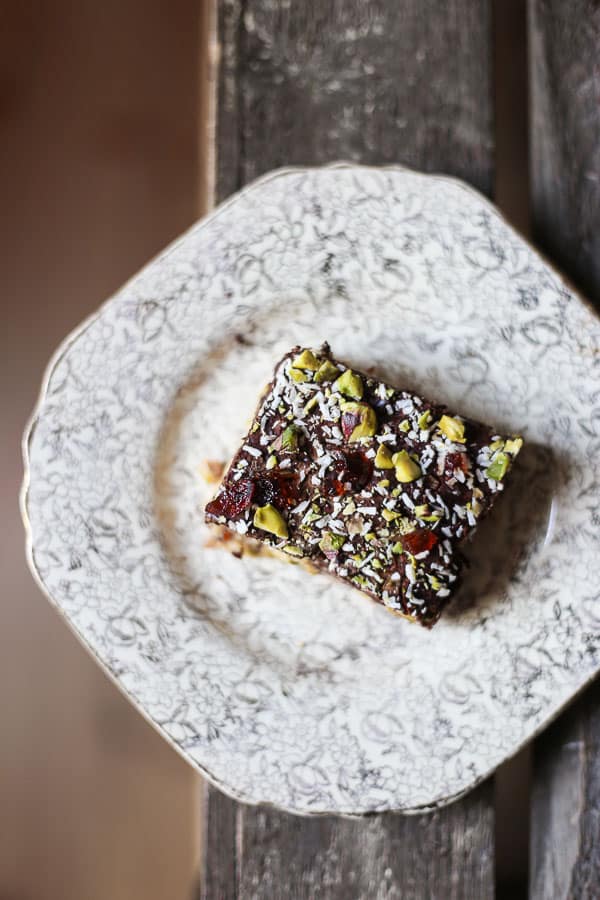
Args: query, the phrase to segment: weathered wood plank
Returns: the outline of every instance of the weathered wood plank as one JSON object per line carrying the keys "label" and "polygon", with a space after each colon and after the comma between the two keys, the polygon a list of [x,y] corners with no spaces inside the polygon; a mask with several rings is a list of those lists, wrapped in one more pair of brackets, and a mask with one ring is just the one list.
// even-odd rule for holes
{"label": "weathered wood plank", "polygon": [[[573,0],[568,4],[558,0],[530,0],[531,111],[532,115],[531,152],[532,213],[535,240],[597,304],[600,300],[600,6],[590,0]],[[600,685],[596,684],[536,742],[534,753],[530,889],[533,900],[593,899],[600,895]]]}
{"label": "weathered wood plank", "polygon": [[491,897],[493,880],[493,829],[492,784],[491,780],[470,799],[432,814],[415,817],[388,814],[363,820],[346,820],[335,817],[306,819],[267,809],[243,808],[242,819],[239,896],[244,898],[349,900],[353,898],[379,898],[399,896],[406,900],[460,900]]}
{"label": "weathered wood plank", "polygon": [[[491,3],[487,0],[404,0],[398,3],[388,0],[282,3],[272,0],[220,0],[218,11],[218,31],[221,48],[217,118],[217,195],[221,199],[264,171],[286,164],[316,164],[344,158],[369,163],[401,162],[431,171],[443,171],[463,177],[490,195],[494,171],[491,60]],[[237,805],[207,785],[205,860],[203,894],[207,898],[373,898],[386,897],[483,900],[494,895],[494,822],[492,786],[490,781],[463,800],[434,814],[406,817],[391,814],[363,820],[294,817],[274,810]]]}
{"label": "weathered wood plank", "polygon": [[489,194],[493,186],[493,133],[491,59],[491,3],[487,0],[408,0],[350,0],[290,2],[275,0],[221,0],[219,22],[222,55],[218,117],[218,193],[222,198],[265,171],[282,165],[327,163],[341,158],[375,164],[401,162],[427,171],[442,171],[465,178]]}
{"label": "weathered wood plank", "polygon": [[600,892],[600,684],[596,684],[536,742],[534,755],[535,773],[532,800],[531,861],[530,893],[533,900],[562,900],[569,897],[578,900],[596,900]]}
{"label": "weathered wood plank", "polygon": [[534,239],[595,303],[600,303],[600,9],[596,0],[529,0],[530,18],[531,104],[531,173]]}

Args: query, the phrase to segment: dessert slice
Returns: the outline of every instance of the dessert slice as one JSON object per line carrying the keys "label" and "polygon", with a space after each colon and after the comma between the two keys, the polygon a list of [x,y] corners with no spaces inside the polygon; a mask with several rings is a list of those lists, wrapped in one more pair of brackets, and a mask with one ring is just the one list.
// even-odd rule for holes
{"label": "dessert slice", "polygon": [[445,408],[335,361],[325,344],[319,351],[295,348],[279,362],[245,439],[230,464],[215,498],[206,505],[206,521],[260,542],[329,573],[364,592],[394,612],[431,627],[457,587],[463,559],[458,546],[470,536],[504,487],[504,480],[522,444],[521,438],[501,436],[490,427],[453,414]]}

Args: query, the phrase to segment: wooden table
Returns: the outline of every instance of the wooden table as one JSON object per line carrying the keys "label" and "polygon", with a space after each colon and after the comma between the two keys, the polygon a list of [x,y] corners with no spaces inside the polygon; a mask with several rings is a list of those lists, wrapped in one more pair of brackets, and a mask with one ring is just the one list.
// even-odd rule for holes
{"label": "wooden table", "polygon": [[[505,174],[496,171],[496,149],[503,137],[495,126],[495,113],[505,119],[526,114],[524,99],[498,90],[499,78],[510,86],[515,66],[524,65],[525,29],[529,54],[530,204],[534,240],[596,301],[600,299],[600,6],[591,0],[529,0],[526,17],[525,2],[478,0],[257,0],[218,0],[217,30],[219,47],[216,129],[216,195],[220,200],[265,171],[287,164],[317,164],[343,159],[375,164],[400,162],[419,169],[458,175],[492,197]],[[334,817],[304,819],[266,808],[251,808],[231,801],[207,785],[201,895],[212,900],[231,898],[424,898],[484,900],[495,895],[494,789],[491,779],[462,800],[433,814],[412,817],[390,814],[354,821]],[[530,898],[600,898],[600,691],[595,685],[535,743],[531,813]],[[515,12],[514,53],[503,51],[503,70],[492,63],[507,5]]]}

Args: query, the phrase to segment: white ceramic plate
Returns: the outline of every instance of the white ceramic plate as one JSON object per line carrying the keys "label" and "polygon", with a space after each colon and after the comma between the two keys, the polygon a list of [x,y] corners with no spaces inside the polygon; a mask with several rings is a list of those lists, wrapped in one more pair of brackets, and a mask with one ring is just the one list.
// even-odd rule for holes
{"label": "white ceramic plate", "polygon": [[[600,442],[600,331],[597,319],[480,195],[456,181],[393,168],[379,170],[345,165],[313,170],[285,170],[258,181],[197,225],[147,267],[62,345],[52,361],[25,443],[26,477],[23,498],[31,565],[47,595],[128,696],[192,763],[229,794],[249,802],[266,801],[303,813],[413,810],[441,805],[477,783],[542,727],[599,670],[600,568],[598,463]],[[205,546],[202,506],[209,495],[197,472],[202,458],[226,458],[233,452],[276,359],[294,344],[317,344],[326,338],[335,354],[361,368],[373,366],[392,383],[411,386],[471,416],[525,435],[527,441],[504,496],[471,548],[472,566],[462,594],[431,632],[396,618],[349,588],[274,560],[239,559]]]}

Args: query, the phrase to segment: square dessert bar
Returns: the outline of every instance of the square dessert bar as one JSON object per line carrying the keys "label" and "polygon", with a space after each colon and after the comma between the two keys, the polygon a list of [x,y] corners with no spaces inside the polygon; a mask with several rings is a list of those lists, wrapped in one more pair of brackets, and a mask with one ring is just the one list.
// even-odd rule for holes
{"label": "square dessert bar", "polygon": [[459,545],[470,536],[504,487],[504,479],[522,445],[522,438],[500,436],[492,428],[451,413],[445,408],[335,361],[326,344],[319,350],[294,348],[279,362],[245,439],[231,463],[215,498],[206,505],[206,521],[255,539],[333,575],[364,592],[394,612],[429,627],[435,623],[458,585],[462,560]]}

